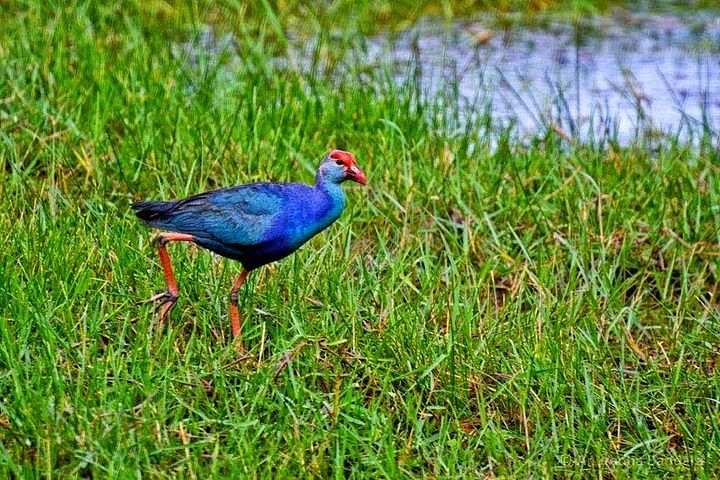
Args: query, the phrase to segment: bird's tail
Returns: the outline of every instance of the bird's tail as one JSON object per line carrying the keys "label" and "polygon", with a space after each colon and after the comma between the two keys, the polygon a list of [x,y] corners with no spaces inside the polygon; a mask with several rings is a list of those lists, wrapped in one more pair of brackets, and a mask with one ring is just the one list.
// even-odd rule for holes
{"label": "bird's tail", "polygon": [[157,227],[162,227],[170,217],[170,214],[175,206],[176,202],[171,201],[167,202],[163,201],[139,201],[131,204],[131,208],[135,211],[136,216],[144,223],[147,225]]}

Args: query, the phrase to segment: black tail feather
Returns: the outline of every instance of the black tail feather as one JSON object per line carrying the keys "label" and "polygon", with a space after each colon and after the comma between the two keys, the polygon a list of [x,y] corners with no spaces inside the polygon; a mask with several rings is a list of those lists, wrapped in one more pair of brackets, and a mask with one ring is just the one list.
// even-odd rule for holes
{"label": "black tail feather", "polygon": [[146,224],[153,226],[161,224],[168,220],[175,204],[175,202],[154,201],[139,201],[131,204],[131,208],[135,211],[136,216]]}

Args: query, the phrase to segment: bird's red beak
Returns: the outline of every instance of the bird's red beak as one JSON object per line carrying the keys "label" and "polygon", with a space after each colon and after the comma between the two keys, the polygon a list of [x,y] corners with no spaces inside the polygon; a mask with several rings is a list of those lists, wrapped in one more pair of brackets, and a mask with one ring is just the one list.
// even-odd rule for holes
{"label": "bird's red beak", "polygon": [[354,181],[362,185],[367,185],[367,178],[357,164],[354,162],[346,171],[346,178],[350,180]]}

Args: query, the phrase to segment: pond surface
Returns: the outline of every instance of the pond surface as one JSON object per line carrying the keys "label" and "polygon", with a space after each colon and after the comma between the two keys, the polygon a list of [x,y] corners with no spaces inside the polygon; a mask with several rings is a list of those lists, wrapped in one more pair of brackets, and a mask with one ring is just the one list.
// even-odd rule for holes
{"label": "pond surface", "polygon": [[488,108],[500,129],[514,123],[521,135],[530,135],[550,127],[569,137],[629,142],[639,135],[677,135],[681,138],[695,138],[704,131],[716,136],[720,130],[720,15],[708,12],[684,16],[648,14],[638,15],[625,13],[602,17],[577,27],[569,23],[548,23],[541,28],[516,28],[498,32],[479,22],[458,22],[447,24],[438,19],[427,18],[412,28],[395,36],[379,35],[369,41],[367,61],[380,65],[393,65],[397,72],[408,72],[414,61],[422,67],[421,84],[429,94],[441,93],[456,82],[464,104]]}
{"label": "pond surface", "polygon": [[[399,82],[418,79],[426,97],[448,94],[461,119],[490,112],[494,131],[500,132],[512,125],[515,135],[527,138],[551,128],[569,140],[628,143],[641,138],[645,140],[666,137],[696,142],[703,133],[720,140],[720,11],[700,11],[688,15],[622,12],[582,21],[580,25],[559,21],[547,21],[540,27],[514,27],[504,30],[490,28],[492,21],[457,21],[449,23],[440,18],[426,17],[411,28],[397,33],[383,33],[364,39],[362,51],[346,51],[346,63],[359,62],[360,66],[389,69]],[[191,65],[197,66],[200,58],[214,57],[228,50],[232,58],[236,40],[230,33],[216,36],[212,28],[206,28],[196,40],[179,46],[178,55],[184,55]],[[273,59],[275,69],[311,69],[311,59],[318,48],[318,42],[289,33],[289,56]],[[241,62],[233,61],[221,76],[231,83],[234,68],[240,68]]]}

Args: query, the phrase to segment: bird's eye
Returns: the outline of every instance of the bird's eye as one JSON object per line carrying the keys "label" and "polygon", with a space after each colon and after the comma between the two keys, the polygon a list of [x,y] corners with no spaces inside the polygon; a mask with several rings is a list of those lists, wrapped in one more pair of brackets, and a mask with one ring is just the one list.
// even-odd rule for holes
{"label": "bird's eye", "polygon": [[341,160],[336,160],[336,164],[339,165],[343,165],[343,161]]}

